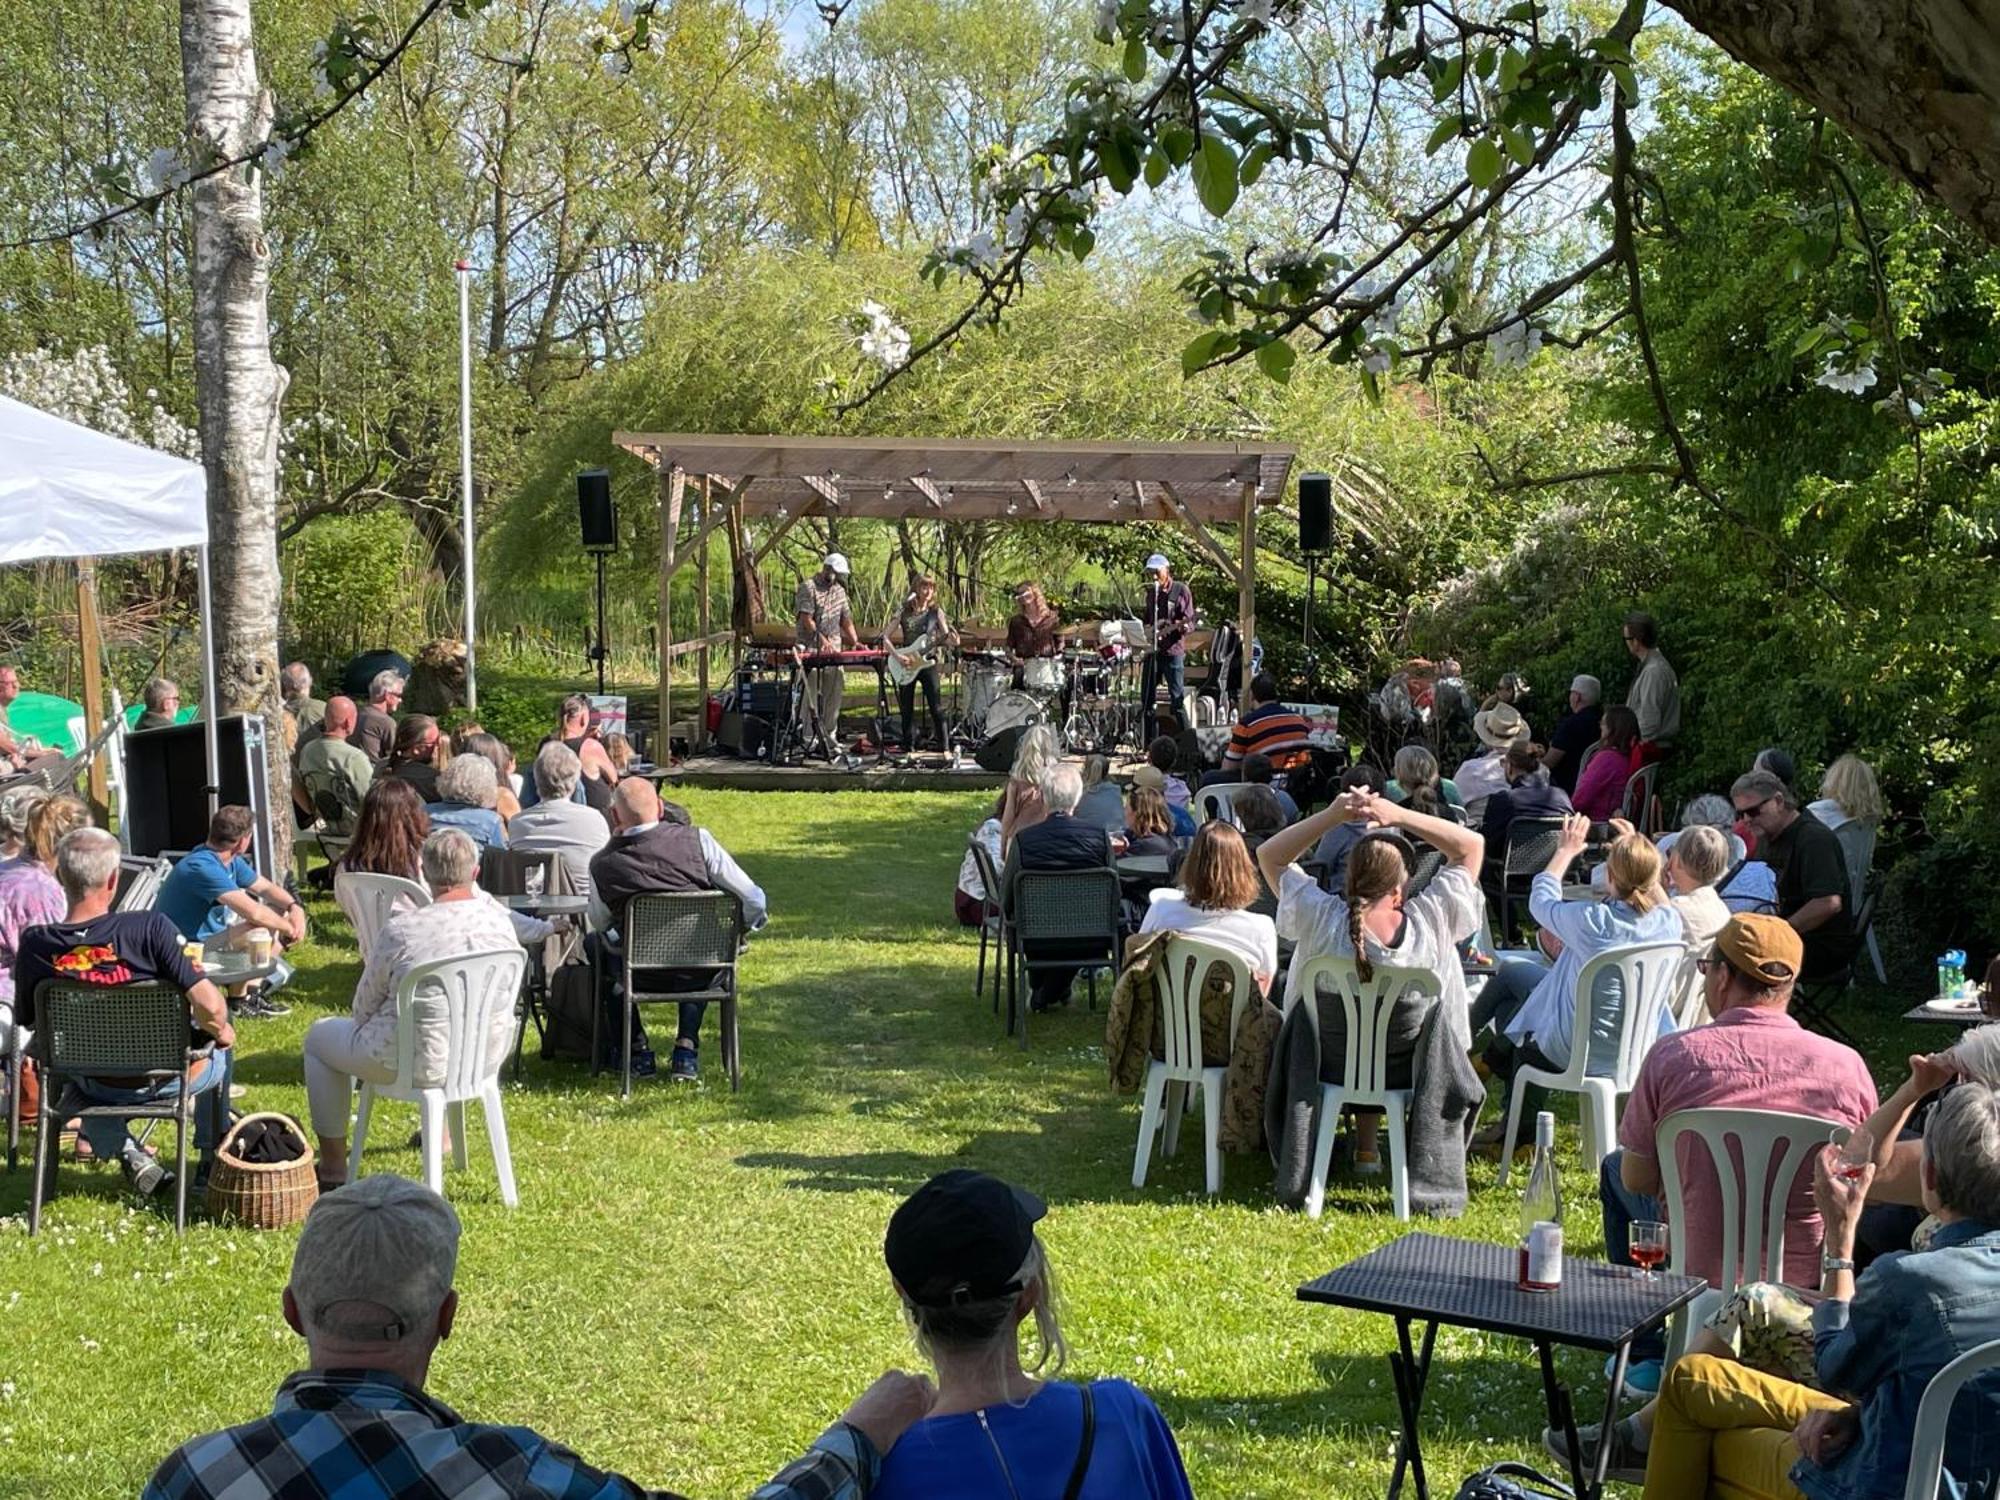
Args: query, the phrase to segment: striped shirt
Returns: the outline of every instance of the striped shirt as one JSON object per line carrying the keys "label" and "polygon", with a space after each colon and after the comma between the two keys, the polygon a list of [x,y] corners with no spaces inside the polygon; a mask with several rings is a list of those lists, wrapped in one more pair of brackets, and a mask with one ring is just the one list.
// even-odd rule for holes
{"label": "striped shirt", "polygon": [[1224,765],[1237,766],[1248,754],[1261,753],[1270,759],[1275,770],[1288,771],[1308,764],[1311,758],[1309,741],[1310,727],[1303,717],[1282,703],[1274,702],[1253,707],[1233,729],[1224,758]]}

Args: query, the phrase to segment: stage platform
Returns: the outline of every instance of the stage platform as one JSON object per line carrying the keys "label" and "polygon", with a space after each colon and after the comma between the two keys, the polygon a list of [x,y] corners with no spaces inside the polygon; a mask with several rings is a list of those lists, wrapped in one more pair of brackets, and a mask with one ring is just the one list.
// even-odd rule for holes
{"label": "stage platform", "polygon": [[879,791],[884,792],[997,790],[1005,784],[1005,776],[983,770],[968,758],[955,770],[934,756],[921,758],[907,766],[870,760],[851,770],[815,760],[801,766],[774,766],[763,762],[716,755],[689,757],[677,765],[643,772],[663,788],[679,787],[798,791]]}

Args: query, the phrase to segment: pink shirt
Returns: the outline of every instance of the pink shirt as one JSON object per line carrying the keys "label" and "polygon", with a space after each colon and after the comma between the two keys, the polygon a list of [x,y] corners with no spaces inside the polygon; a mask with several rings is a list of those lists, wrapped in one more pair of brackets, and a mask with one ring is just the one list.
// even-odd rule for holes
{"label": "pink shirt", "polygon": [[[1650,1158],[1656,1154],[1656,1126],[1677,1111],[1696,1108],[1743,1108],[1809,1115],[1856,1127],[1878,1107],[1877,1091],[1865,1063],[1853,1049],[1805,1029],[1786,1013],[1735,1007],[1712,1023],[1662,1038],[1647,1055],[1618,1129],[1621,1146]],[[1722,1286],[1719,1237],[1722,1214],[1720,1185],[1704,1146],[1685,1135],[1676,1149],[1690,1234],[1689,1265],[1676,1268]],[[1817,1288],[1823,1226],[1813,1201],[1810,1157],[1790,1194],[1785,1237],[1785,1280],[1795,1287]],[[1744,1280],[1761,1278],[1761,1268],[1753,1268]],[[1697,1226],[1713,1226],[1703,1235]]]}

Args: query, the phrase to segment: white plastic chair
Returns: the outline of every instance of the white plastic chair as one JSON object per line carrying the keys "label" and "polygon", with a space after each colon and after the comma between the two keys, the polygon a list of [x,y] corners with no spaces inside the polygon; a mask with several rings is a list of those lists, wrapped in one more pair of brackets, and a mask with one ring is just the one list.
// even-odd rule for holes
{"label": "white plastic chair", "polygon": [[1784,1281],[1784,1243],[1789,1201],[1803,1166],[1844,1122],[1793,1113],[1732,1108],[1704,1108],[1679,1111],[1658,1122],[1655,1146],[1670,1231],[1670,1261],[1677,1269],[1687,1266],[1689,1225],[1676,1147],[1682,1135],[1693,1132],[1703,1143],[1718,1179],[1722,1224],[1701,1226],[1705,1233],[1719,1229],[1720,1270],[1707,1289],[1675,1316],[1670,1343],[1670,1360],[1684,1351],[1688,1333],[1747,1281]]}
{"label": "white plastic chair", "polygon": [[[511,1049],[517,1001],[527,962],[525,951],[515,947],[431,961],[413,966],[398,983],[397,1077],[391,1084],[362,1083],[351,1152],[351,1174],[358,1177],[375,1097],[416,1102],[420,1107],[425,1181],[433,1191],[443,1193],[443,1142],[448,1116],[455,1167],[463,1171],[469,1162],[463,1105],[474,1098],[481,1103],[503,1202],[512,1208],[518,1201],[498,1079]],[[419,1028],[428,1025],[446,1029],[447,1045],[441,1077],[420,1082],[417,1077]],[[442,986],[444,995],[418,999],[420,985]]]}
{"label": "white plastic chair", "polygon": [[1166,941],[1156,967],[1165,1058],[1149,1058],[1133,1173],[1133,1186],[1144,1187],[1155,1139],[1160,1137],[1163,1156],[1171,1157],[1177,1148],[1180,1122],[1189,1088],[1201,1086],[1206,1159],[1206,1191],[1212,1195],[1221,1192],[1223,1172],[1219,1136],[1226,1066],[1205,1067],[1202,1048],[1201,999],[1205,978],[1213,964],[1225,965],[1231,975],[1232,989],[1228,1036],[1233,1046],[1237,1028],[1255,990],[1248,967],[1239,956],[1205,941],[1176,935]]}
{"label": "white plastic chair", "polygon": [[375,937],[391,917],[397,914],[399,903],[407,903],[405,910],[428,906],[433,901],[429,890],[416,881],[395,876],[342,870],[335,878],[334,892],[337,903],[351,923],[363,963],[368,960]]}
{"label": "white plastic chair", "polygon": [[1343,1008],[1345,1029],[1342,1083],[1323,1082],[1305,1211],[1309,1217],[1320,1217],[1339,1115],[1343,1105],[1379,1106],[1386,1116],[1393,1211],[1399,1222],[1410,1218],[1407,1126],[1412,1090],[1389,1088],[1387,1032],[1397,1005],[1407,995],[1441,996],[1440,981],[1430,970],[1411,967],[1374,966],[1371,979],[1363,982],[1353,959],[1320,954],[1307,962],[1288,996],[1287,1011],[1294,1004],[1307,1003],[1315,1036],[1319,1035],[1320,982],[1331,986]]}
{"label": "white plastic chair", "polygon": [[1965,1384],[1981,1374],[2000,1365],[2000,1339],[1982,1344],[1958,1356],[1932,1377],[1923,1394],[1912,1435],[1912,1450],[1903,1500],[1937,1500],[1948,1426],[1954,1402]]}
{"label": "white plastic chair", "polygon": [[1244,790],[1245,783],[1220,783],[1202,788],[1194,796],[1194,808],[1198,824],[1218,819],[1234,825],[1237,821],[1233,808],[1234,799]]}
{"label": "white plastic chair", "polygon": [[[1602,951],[1583,964],[1575,984],[1571,1048],[1567,1067],[1556,1073],[1521,1064],[1514,1072],[1504,1142],[1516,1141],[1525,1091],[1530,1083],[1579,1096],[1585,1147],[1585,1171],[1592,1174],[1616,1146],[1617,1097],[1631,1092],[1644,1057],[1658,1038],[1661,1016],[1676,997],[1674,979],[1687,956],[1686,946],[1679,941],[1618,946]],[[1606,1002],[1600,993],[1602,979],[1613,971],[1621,977],[1621,997],[1616,1052],[1610,1072],[1591,1072],[1593,1019]],[[1504,1188],[1511,1172],[1511,1153],[1503,1151],[1497,1183]]]}
{"label": "white plastic chair", "polygon": [[1671,1007],[1677,1030],[1687,1030],[1703,1023],[1705,1012],[1705,993],[1701,974],[1698,965],[1702,955],[1692,950],[1688,950],[1674,978]]}

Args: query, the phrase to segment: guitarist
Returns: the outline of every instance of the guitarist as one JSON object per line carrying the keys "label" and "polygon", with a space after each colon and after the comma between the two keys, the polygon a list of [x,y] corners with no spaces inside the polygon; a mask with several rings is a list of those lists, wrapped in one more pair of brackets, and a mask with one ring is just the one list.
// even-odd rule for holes
{"label": "guitarist", "polygon": [[[928,577],[917,576],[897,618],[883,632],[883,644],[892,650],[892,675],[896,677],[901,719],[901,742],[906,752],[913,749],[915,691],[921,685],[938,750],[947,749],[945,722],[942,713],[938,669],[932,655],[948,645],[956,648],[960,639],[938,606],[935,581]],[[907,668],[921,662],[921,668],[911,675]]]}
{"label": "guitarist", "polygon": [[1176,732],[1188,729],[1184,701],[1186,635],[1196,622],[1196,608],[1188,584],[1173,579],[1167,557],[1155,552],[1145,560],[1149,583],[1144,622],[1151,633],[1153,643],[1142,669],[1141,700],[1148,723],[1153,720],[1155,688],[1164,681]]}

